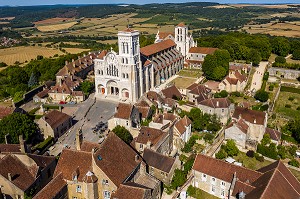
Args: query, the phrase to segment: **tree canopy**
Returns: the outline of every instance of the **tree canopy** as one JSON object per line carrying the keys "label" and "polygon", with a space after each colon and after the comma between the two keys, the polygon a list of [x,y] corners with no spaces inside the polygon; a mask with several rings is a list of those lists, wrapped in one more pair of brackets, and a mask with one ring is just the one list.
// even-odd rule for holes
{"label": "tree canopy", "polygon": [[1,128],[0,135],[0,143],[4,143],[5,139],[5,135],[8,134],[10,135],[12,144],[13,143],[19,143],[19,135],[23,135],[24,139],[30,143],[33,137],[37,132],[38,131],[38,127],[34,121],[28,116],[24,114],[18,113],[14,113],[12,114],[7,116],[0,120],[0,130]]}
{"label": "tree canopy", "polygon": [[120,138],[125,142],[128,144],[130,144],[133,139],[132,135],[130,133],[124,126],[117,125],[112,131]]}

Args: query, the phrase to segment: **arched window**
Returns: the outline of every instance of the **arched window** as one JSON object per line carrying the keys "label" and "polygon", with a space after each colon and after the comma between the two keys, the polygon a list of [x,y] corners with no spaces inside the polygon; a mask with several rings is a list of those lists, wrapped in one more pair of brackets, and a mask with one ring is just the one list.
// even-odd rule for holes
{"label": "arched window", "polygon": [[181,35],[181,42],[183,38]]}
{"label": "arched window", "polygon": [[98,69],[98,74],[101,75],[101,71],[99,70]]}
{"label": "arched window", "polygon": [[179,36],[177,36],[177,41],[179,41]]}
{"label": "arched window", "polygon": [[179,29],[178,30],[178,34],[180,34]]}
{"label": "arched window", "polygon": [[123,41],[122,46],[122,52],[125,53],[125,43]]}
{"label": "arched window", "polygon": [[180,34],[182,34],[182,29],[180,29]]}
{"label": "arched window", "polygon": [[126,75],[126,78],[129,78],[128,72]]}
{"label": "arched window", "polygon": [[128,63],[128,58],[125,58],[125,61],[127,65]]}
{"label": "arched window", "polygon": [[124,63],[124,58],[122,58],[122,63]]}

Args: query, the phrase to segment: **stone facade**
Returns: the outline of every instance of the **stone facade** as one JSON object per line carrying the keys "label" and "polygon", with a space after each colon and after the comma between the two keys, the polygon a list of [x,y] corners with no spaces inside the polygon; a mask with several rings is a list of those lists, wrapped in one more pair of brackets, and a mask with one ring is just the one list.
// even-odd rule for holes
{"label": "stone facade", "polygon": [[275,76],[280,78],[289,79],[298,79],[296,78],[300,77],[300,71],[298,70],[287,69],[271,67],[271,68],[268,69],[268,71],[270,76]]}

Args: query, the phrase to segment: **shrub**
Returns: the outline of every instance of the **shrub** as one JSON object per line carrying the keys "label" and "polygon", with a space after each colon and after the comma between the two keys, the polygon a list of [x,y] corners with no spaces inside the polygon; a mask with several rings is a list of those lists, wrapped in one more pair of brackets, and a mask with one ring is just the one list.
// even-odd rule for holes
{"label": "shrub", "polygon": [[228,156],[224,149],[222,149],[217,153],[216,152],[215,157],[218,159],[224,159]]}
{"label": "shrub", "polygon": [[228,155],[230,156],[234,156],[238,155],[239,151],[239,150],[236,145],[234,140],[228,140],[225,146],[225,150]]}
{"label": "shrub", "polygon": [[224,98],[228,96],[228,92],[225,90],[220,91],[222,92],[216,93],[215,92],[214,97],[217,98]]}
{"label": "shrub", "polygon": [[277,56],[275,59],[275,62],[283,64],[287,63],[286,62],[286,61],[285,57],[281,56]]}
{"label": "shrub", "polygon": [[297,110],[300,110],[300,106],[299,107],[298,105]]}
{"label": "shrub", "polygon": [[128,144],[130,144],[133,139],[133,138],[129,131],[123,126],[122,126],[119,125],[115,127],[112,131],[120,138],[125,142]]}
{"label": "shrub", "polygon": [[264,162],[264,157],[262,156],[257,156],[256,159],[261,162]]}
{"label": "shrub", "polygon": [[255,153],[253,150],[248,150],[250,151],[247,151],[246,155],[249,157],[253,158]]}
{"label": "shrub", "polygon": [[274,85],[272,84],[270,85],[269,86],[269,91],[273,91],[274,89]]}
{"label": "shrub", "polygon": [[269,97],[269,93],[263,90],[258,90],[260,91],[257,91],[254,97],[255,99],[261,101],[262,102],[266,102],[267,101]]}
{"label": "shrub", "polygon": [[297,160],[293,159],[289,161],[288,164],[295,167],[299,168],[300,164]]}
{"label": "shrub", "polygon": [[231,95],[237,97],[241,97],[241,93],[239,92],[232,92]]}
{"label": "shrub", "polygon": [[291,105],[290,104],[286,104],[285,107],[287,108],[291,108]]}
{"label": "shrub", "polygon": [[292,96],[291,96],[287,99],[290,101],[292,101],[296,98]]}
{"label": "shrub", "polygon": [[192,196],[196,194],[196,188],[191,185],[190,185],[187,190],[187,194],[190,196]]}

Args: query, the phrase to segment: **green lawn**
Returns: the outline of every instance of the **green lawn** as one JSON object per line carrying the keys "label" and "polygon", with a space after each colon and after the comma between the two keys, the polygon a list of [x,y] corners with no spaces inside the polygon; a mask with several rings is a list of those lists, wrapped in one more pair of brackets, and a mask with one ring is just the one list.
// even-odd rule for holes
{"label": "green lawn", "polygon": [[242,163],[244,167],[254,170],[256,170],[268,165],[272,163],[271,162],[266,160],[263,161],[265,162],[261,162],[257,160],[254,158],[253,158],[246,156],[246,154],[242,152],[241,151],[238,155],[238,156],[233,157],[235,160]]}
{"label": "green lawn", "polygon": [[188,192],[189,196],[190,196],[197,199],[217,199],[219,198],[206,192],[198,188],[192,187],[191,186],[188,188]]}
{"label": "green lawn", "polygon": [[[300,110],[297,110],[298,107],[300,107],[300,94],[287,92],[280,92],[279,96],[275,104],[275,112],[282,116],[287,117],[285,118],[292,119],[300,116]],[[290,105],[292,107],[286,107],[286,106]],[[294,99],[288,99],[292,97]]]}
{"label": "green lawn", "polygon": [[289,169],[298,180],[299,182],[300,180],[300,172],[296,170],[292,169],[289,168]]}
{"label": "green lawn", "polygon": [[192,84],[196,81],[194,78],[184,77],[178,77],[172,81],[175,85],[176,87],[180,89],[184,89],[191,85]]}
{"label": "green lawn", "polygon": [[178,74],[178,75],[186,77],[197,78],[201,77],[203,73],[200,69],[182,69]]}

